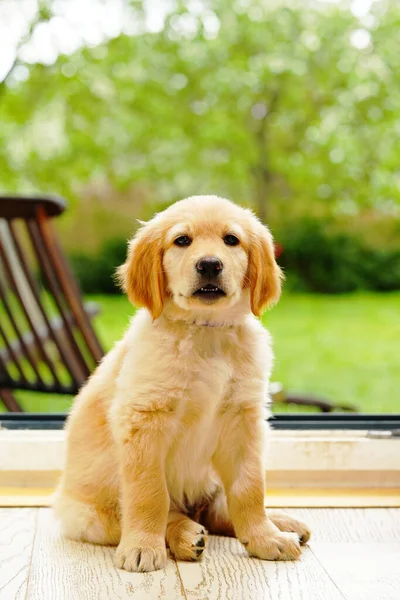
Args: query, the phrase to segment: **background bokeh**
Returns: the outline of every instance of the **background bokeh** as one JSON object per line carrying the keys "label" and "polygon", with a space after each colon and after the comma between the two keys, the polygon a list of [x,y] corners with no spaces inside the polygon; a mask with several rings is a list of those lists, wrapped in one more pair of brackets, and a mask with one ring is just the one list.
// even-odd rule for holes
{"label": "background bokeh", "polygon": [[[42,193],[63,195],[70,205],[58,224],[61,240],[85,293],[101,295],[105,344],[110,345],[122,326],[104,328],[109,314],[117,314],[106,295],[118,293],[111,274],[125,256],[126,239],[135,229],[136,219],[146,219],[172,201],[191,194],[215,193],[252,207],[272,229],[288,279],[282,305],[265,318],[277,341],[277,376],[286,386],[357,404],[360,410],[400,412],[400,165],[400,5],[399,1],[227,0],[145,1],[111,0],[0,0],[0,193]],[[126,325],[127,306],[117,315]]]}

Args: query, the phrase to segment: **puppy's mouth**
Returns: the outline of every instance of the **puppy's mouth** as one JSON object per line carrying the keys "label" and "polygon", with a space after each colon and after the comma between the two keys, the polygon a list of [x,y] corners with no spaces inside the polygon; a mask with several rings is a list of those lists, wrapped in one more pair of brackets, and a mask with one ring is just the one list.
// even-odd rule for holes
{"label": "puppy's mouth", "polygon": [[207,284],[197,289],[193,294],[193,297],[198,298],[203,300],[214,301],[226,296],[226,292],[214,284]]}

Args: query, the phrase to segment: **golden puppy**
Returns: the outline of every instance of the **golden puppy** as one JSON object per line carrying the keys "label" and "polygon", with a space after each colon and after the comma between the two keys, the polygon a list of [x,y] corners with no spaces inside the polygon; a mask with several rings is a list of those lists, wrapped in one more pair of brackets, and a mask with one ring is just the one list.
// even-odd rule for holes
{"label": "golden puppy", "polygon": [[309,529],[303,524],[280,513],[267,514],[264,507],[264,411],[272,362],[270,337],[256,317],[280,296],[281,273],[275,261],[271,234],[250,212],[216,196],[198,196],[179,201],[144,225],[130,243],[127,261],[119,270],[120,280],[132,303],[145,307],[137,312],[123,339],[110,351],[78,395],[67,425],[67,463],[53,504],[67,538],[95,543],[117,545],[116,564],[130,571],[149,571],[166,566],[166,544],[178,560],[197,560],[205,549],[206,532],[238,537],[252,556],[270,560],[299,558],[300,544],[309,540]]}

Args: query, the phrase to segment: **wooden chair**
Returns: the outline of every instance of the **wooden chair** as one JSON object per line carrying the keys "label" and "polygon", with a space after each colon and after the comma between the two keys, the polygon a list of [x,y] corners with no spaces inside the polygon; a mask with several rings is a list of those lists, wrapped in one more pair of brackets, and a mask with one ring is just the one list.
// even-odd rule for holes
{"label": "wooden chair", "polygon": [[25,390],[64,394],[75,394],[104,355],[102,347],[91,324],[90,318],[97,311],[93,305],[84,305],[77,285],[57,240],[52,220],[65,210],[65,203],[62,199],[6,197],[0,198],[0,397],[9,411],[22,411],[12,390]]}

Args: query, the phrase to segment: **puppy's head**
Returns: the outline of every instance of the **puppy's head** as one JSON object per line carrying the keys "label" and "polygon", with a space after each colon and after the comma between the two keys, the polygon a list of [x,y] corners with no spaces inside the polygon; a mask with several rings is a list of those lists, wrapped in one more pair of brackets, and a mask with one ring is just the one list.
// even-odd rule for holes
{"label": "puppy's head", "polygon": [[282,273],[275,261],[272,236],[267,228],[263,226],[249,210],[241,208],[229,201],[215,196],[196,196],[178,202],[156,216],[142,227],[130,243],[127,262],[118,269],[118,276],[132,303],[147,307],[154,319],[160,316],[167,297],[184,310],[208,311],[218,309],[224,310],[238,303],[245,291],[249,289],[250,305],[253,313],[259,317],[264,308],[278,300],[280,294]]}

